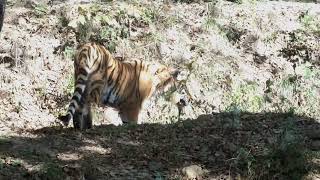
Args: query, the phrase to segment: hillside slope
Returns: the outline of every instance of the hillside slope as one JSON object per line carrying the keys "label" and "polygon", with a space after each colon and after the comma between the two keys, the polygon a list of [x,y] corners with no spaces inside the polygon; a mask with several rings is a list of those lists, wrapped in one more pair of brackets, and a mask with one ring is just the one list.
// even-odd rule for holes
{"label": "hillside slope", "polygon": [[[238,178],[257,179],[285,179],[318,178],[320,139],[319,125],[320,105],[320,5],[315,3],[244,1],[189,2],[135,1],[126,2],[118,1],[102,2],[88,1],[8,0],[4,25],[0,37],[0,179],[62,179],[125,179],[129,177],[136,179],[178,179],[196,176],[200,179]],[[73,89],[73,57],[76,46],[85,41],[97,41],[104,44],[116,57],[128,60],[136,58],[146,61],[157,61],[182,70],[177,87],[153,97],[142,114],[141,125],[129,126],[115,126],[110,124],[118,124],[116,113],[111,111],[103,112],[102,108],[96,108],[94,115],[95,128],[86,132],[74,132],[71,128],[63,129],[57,121],[57,116],[65,111]],[[177,106],[178,101],[185,106]]]}

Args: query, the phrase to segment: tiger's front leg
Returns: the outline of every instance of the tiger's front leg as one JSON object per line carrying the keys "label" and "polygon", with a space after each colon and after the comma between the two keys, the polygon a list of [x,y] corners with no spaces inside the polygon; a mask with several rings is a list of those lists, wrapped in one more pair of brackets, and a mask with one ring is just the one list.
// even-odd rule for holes
{"label": "tiger's front leg", "polygon": [[129,109],[124,109],[119,112],[120,117],[122,121],[124,124],[131,123],[137,124],[138,122],[139,117],[140,107],[133,107]]}

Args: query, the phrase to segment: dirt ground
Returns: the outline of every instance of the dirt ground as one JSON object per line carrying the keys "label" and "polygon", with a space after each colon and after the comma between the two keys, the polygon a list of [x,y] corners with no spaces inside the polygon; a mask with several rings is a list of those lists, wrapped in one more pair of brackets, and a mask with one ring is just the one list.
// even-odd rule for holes
{"label": "dirt ground", "polygon": [[[0,179],[180,179],[320,179],[320,126],[319,122],[320,109],[320,5],[315,2],[270,2],[247,0],[231,2],[227,1],[94,1],[74,0],[70,1],[40,0],[8,0],[3,28],[0,37]],[[73,90],[73,57],[77,44],[93,40],[102,43],[117,57],[129,60],[133,58],[159,62],[181,69],[177,88],[155,95],[146,106],[139,125],[117,125],[117,113],[97,108],[94,112],[94,128],[83,132],[75,131],[71,127],[63,128],[56,118],[65,112]],[[178,102],[185,106],[178,106]]]}
{"label": "dirt ground", "polygon": [[[320,138],[314,136],[314,132],[319,132],[319,124],[312,120],[294,116],[290,114],[244,114],[237,118],[241,119],[241,127],[235,127],[230,122],[235,116],[231,114],[224,114],[204,115],[195,120],[187,120],[174,124],[163,125],[159,124],[148,124],[129,126],[102,125],[85,132],[75,132],[75,130],[50,127],[46,127],[35,131],[25,132],[20,135],[3,138],[0,143],[2,158],[1,179],[186,179],[183,169],[192,165],[201,166],[201,173],[197,174],[200,179],[233,179],[240,178],[243,171],[250,167],[252,173],[248,175],[260,179],[303,179],[307,175],[315,180],[320,177],[316,174],[308,174],[320,167],[317,161],[310,163],[308,158],[304,159],[302,155],[306,150],[313,147],[309,140],[313,138]],[[287,147],[281,147],[290,137],[296,128],[299,134],[313,134],[309,136],[299,139],[299,144],[291,144]],[[268,153],[273,150],[274,155]],[[292,123],[289,127],[286,123]]]}

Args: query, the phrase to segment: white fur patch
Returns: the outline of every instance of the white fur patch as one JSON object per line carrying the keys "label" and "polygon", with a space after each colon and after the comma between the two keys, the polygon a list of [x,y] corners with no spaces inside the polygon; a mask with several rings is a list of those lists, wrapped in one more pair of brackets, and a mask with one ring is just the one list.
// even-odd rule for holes
{"label": "white fur patch", "polygon": [[80,88],[82,91],[83,93],[85,86],[84,84],[78,84],[75,86],[75,90],[76,88]]}
{"label": "white fur patch", "polygon": [[81,74],[77,77],[77,81],[79,79],[81,79],[85,81],[89,78],[88,77],[82,74]]}
{"label": "white fur patch", "polygon": [[76,96],[80,101],[81,97],[81,93],[80,95],[78,91],[77,90],[74,94],[74,96]]}

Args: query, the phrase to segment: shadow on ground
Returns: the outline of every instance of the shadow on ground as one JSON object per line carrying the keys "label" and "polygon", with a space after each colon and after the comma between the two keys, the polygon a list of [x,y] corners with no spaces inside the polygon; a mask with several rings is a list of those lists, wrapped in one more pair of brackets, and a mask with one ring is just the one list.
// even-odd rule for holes
{"label": "shadow on ground", "polygon": [[319,169],[319,159],[317,155],[318,150],[317,143],[320,138],[320,126],[315,120],[290,114],[279,114],[271,113],[261,114],[239,113],[220,113],[222,114],[204,115],[194,120],[187,120],[169,125],[151,124],[120,126],[116,127],[112,125],[99,126],[85,132],[77,132],[72,129],[62,129],[58,127],[49,127],[14,137],[1,137],[0,142],[0,179],[64,179],[68,177],[72,179],[129,179],[179,179],[183,176],[181,168],[192,165],[199,165],[208,172],[202,178],[229,178],[233,179],[240,176],[253,179],[301,179],[311,173],[316,174]]}

